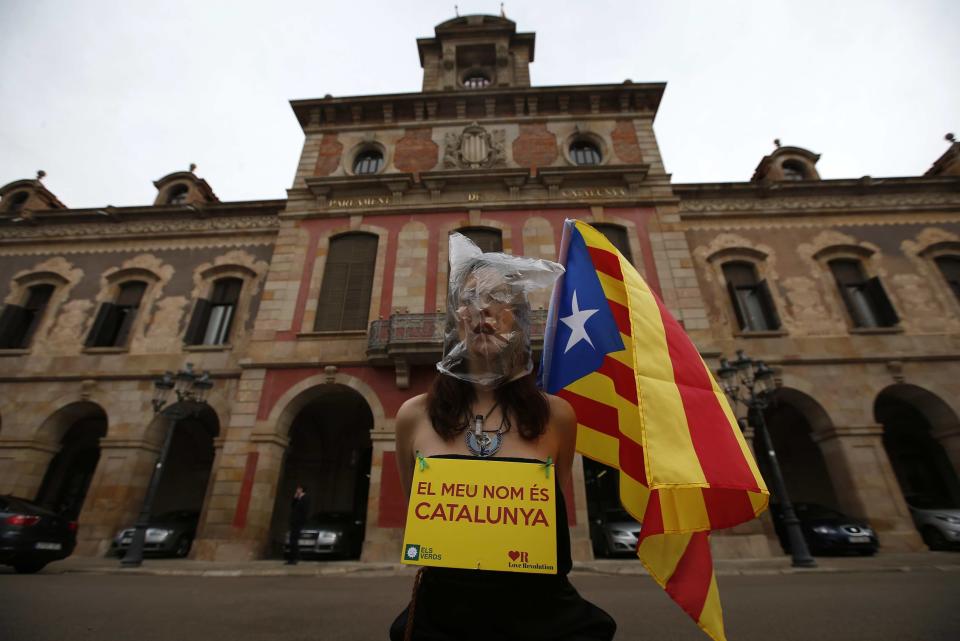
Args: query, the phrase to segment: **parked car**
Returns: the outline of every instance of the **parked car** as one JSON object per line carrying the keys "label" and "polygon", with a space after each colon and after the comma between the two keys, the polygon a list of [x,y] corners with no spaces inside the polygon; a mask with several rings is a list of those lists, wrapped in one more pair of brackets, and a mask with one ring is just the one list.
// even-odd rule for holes
{"label": "parked car", "polygon": [[[301,557],[359,558],[363,539],[363,521],[356,519],[352,513],[336,512],[321,512],[309,518],[301,531],[298,543]],[[284,536],[284,552],[289,553],[289,531]]]}
{"label": "parked car", "polygon": [[[199,512],[188,510],[175,510],[151,517],[145,534],[144,553],[165,556],[186,557],[189,551],[196,534],[196,529],[199,518]],[[132,542],[135,528],[131,527],[122,530],[116,535],[111,545],[110,553],[122,557]]]}
{"label": "parked car", "polygon": [[635,556],[641,525],[623,509],[609,509],[604,511],[600,517],[591,521],[591,537],[595,556],[602,558],[620,556]]}
{"label": "parked car", "polygon": [[[876,533],[865,521],[849,516],[838,511],[815,503],[794,503],[794,509],[800,522],[801,530],[811,554],[818,555],[836,553],[853,553],[865,555],[872,555],[876,553],[879,545]],[[783,520],[782,508],[779,504],[771,503],[771,509],[774,525],[784,551],[789,553],[790,546]]]}
{"label": "parked car", "polygon": [[914,495],[906,497],[907,502],[914,522],[929,549],[934,550],[960,549],[960,508],[948,505],[945,501],[941,501],[929,496]]}
{"label": "parked car", "polygon": [[68,557],[73,551],[76,545],[77,522],[57,514],[29,500],[3,494],[0,498],[0,563],[11,566],[19,573],[36,573],[50,562]]}

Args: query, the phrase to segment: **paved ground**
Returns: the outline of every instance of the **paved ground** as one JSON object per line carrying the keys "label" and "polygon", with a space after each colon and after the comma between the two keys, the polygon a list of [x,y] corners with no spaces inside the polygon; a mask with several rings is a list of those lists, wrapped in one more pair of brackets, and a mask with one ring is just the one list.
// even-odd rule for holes
{"label": "paved ground", "polygon": [[[413,575],[415,568],[398,564],[324,561],[305,561],[296,566],[287,566],[277,560],[263,560],[231,563],[198,561],[185,559],[146,559],[140,568],[121,568],[119,560],[115,558],[73,557],[47,566],[43,573],[145,574],[156,575],[229,577],[242,576],[323,576],[353,574],[402,575]],[[929,552],[894,554],[882,553],[872,557],[817,557],[818,567],[814,569],[800,569],[792,567],[788,556],[760,559],[716,560],[715,565],[718,576],[786,574],[803,573],[899,572],[929,569],[947,571],[960,571],[960,551],[952,552]],[[575,571],[583,573],[629,575],[646,574],[641,564],[634,558],[615,560],[601,560],[575,564]],[[13,571],[0,565],[0,574]]]}
{"label": "paved ground", "polygon": [[[148,641],[196,639],[207,641],[385,640],[388,625],[407,600],[412,578],[389,571],[365,571],[338,575],[262,576],[234,577],[69,573],[45,573],[27,576],[0,574],[0,639],[7,641]],[[953,641],[960,626],[960,572],[930,567],[901,571],[829,572],[728,576],[719,580],[730,641],[832,641]],[[572,579],[582,594],[610,612],[619,623],[618,640],[703,641],[708,640],[647,576],[575,573]],[[474,597],[479,607],[510,607],[496,602],[496,595],[464,595],[465,602]]]}

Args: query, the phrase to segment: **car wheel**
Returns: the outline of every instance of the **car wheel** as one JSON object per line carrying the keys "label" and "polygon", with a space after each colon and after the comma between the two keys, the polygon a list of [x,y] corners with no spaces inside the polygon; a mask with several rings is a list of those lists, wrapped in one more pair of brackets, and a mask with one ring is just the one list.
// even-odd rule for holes
{"label": "car wheel", "polygon": [[923,529],[922,534],[923,540],[930,550],[943,550],[948,548],[948,542],[941,532],[934,527],[927,526]]}
{"label": "car wheel", "polygon": [[174,552],[175,556],[179,558],[185,558],[189,553],[192,541],[189,537],[183,535],[177,542]]}
{"label": "car wheel", "polygon": [[34,562],[22,562],[14,563],[13,566],[16,572],[20,574],[30,574],[38,572],[46,566],[47,562],[32,561]]}

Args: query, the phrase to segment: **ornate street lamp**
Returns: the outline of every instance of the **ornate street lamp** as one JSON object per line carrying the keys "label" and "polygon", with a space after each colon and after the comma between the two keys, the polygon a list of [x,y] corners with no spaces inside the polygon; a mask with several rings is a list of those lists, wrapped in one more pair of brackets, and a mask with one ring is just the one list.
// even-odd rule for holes
{"label": "ornate street lamp", "polygon": [[[194,372],[192,363],[187,363],[185,368],[175,374],[168,371],[154,381],[155,392],[152,401],[154,413],[168,419],[170,424],[164,437],[164,441],[155,464],[130,546],[121,561],[121,567],[138,567],[142,564],[145,539],[154,500],[169,450],[176,425],[182,419],[199,414],[207,406],[206,397],[213,385],[209,372],[198,373]],[[171,390],[175,393],[176,401],[168,407],[168,401]]]}
{"label": "ornate street lamp", "polygon": [[765,423],[764,410],[772,405],[775,388],[774,371],[762,361],[755,361],[744,354],[743,350],[736,350],[737,358],[731,362],[724,358],[720,360],[721,367],[716,372],[724,391],[734,404],[741,403],[747,408],[748,422],[755,428],[758,450],[766,453],[769,461],[774,496],[778,499],[782,510],[783,522],[787,532],[793,567],[816,567],[816,562],[810,554],[801,530],[800,524],[788,495],[777,457]]}

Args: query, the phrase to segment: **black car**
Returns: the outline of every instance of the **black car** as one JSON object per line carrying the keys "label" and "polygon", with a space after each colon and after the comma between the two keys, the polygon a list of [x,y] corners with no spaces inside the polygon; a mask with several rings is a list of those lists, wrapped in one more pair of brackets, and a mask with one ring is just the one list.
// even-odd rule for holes
{"label": "black car", "polygon": [[[167,556],[186,557],[189,551],[196,534],[196,530],[199,519],[199,512],[190,510],[175,510],[151,517],[145,535],[144,552],[160,556]],[[135,529],[132,527],[121,530],[116,536],[111,544],[110,553],[122,557],[132,542]]]}
{"label": "black car", "polygon": [[[794,509],[800,522],[801,530],[811,554],[815,555],[852,553],[866,555],[876,554],[879,545],[876,534],[866,521],[851,517],[833,509],[814,503],[794,503]],[[771,513],[776,531],[785,552],[790,553],[789,539],[783,521],[782,507],[778,504],[771,504]]]}
{"label": "black car", "polygon": [[623,509],[608,509],[603,511],[601,516],[592,520],[590,524],[590,534],[595,557],[601,558],[614,557],[635,557],[641,525]]}
{"label": "black car", "polygon": [[[301,557],[354,558],[359,558],[363,540],[363,521],[356,519],[352,513],[340,512],[325,512],[316,514],[309,519],[301,530],[298,544]],[[289,533],[285,533],[284,552],[289,553]]]}
{"label": "black car", "polygon": [[5,495],[0,497],[0,563],[12,566],[19,573],[35,573],[51,562],[65,558],[72,553],[76,545],[77,522],[64,517],[37,504],[25,499]]}

